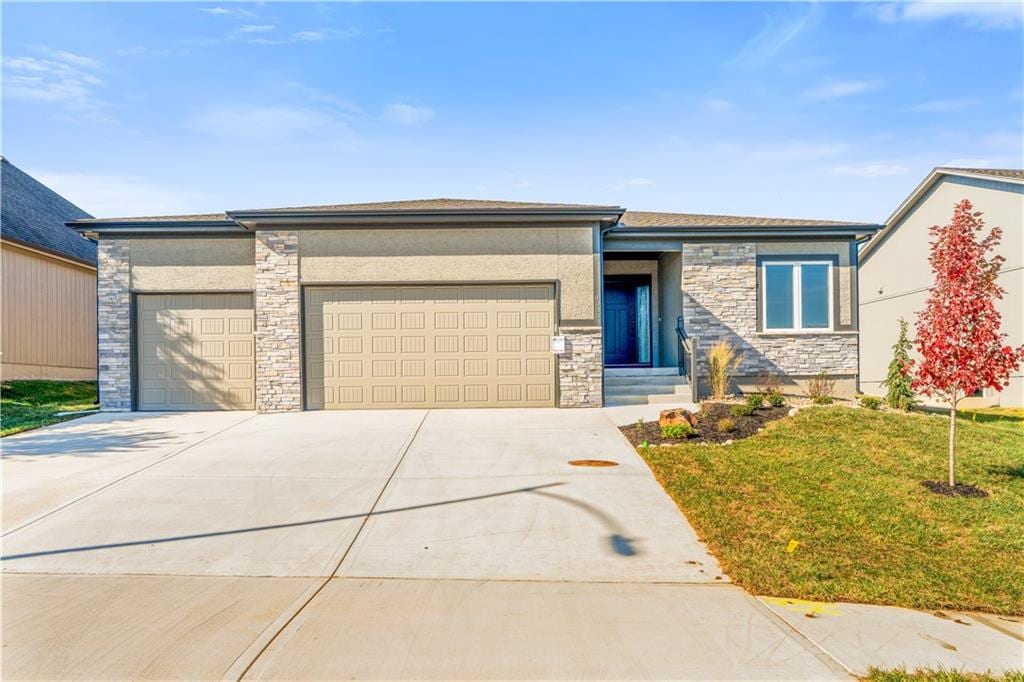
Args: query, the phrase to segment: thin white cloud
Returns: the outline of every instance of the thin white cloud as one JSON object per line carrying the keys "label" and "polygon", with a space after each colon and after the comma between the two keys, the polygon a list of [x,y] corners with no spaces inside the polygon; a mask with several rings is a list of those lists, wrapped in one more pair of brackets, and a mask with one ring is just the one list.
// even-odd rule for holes
{"label": "thin white cloud", "polygon": [[824,100],[847,97],[863,93],[879,87],[877,83],[861,80],[830,81],[825,82],[820,85],[805,92],[805,96],[811,99]]}
{"label": "thin white cloud", "polygon": [[647,187],[652,186],[656,184],[653,180],[645,177],[637,177],[629,180],[626,184],[631,187]]}
{"label": "thin white cloud", "polygon": [[174,54],[187,54],[189,50],[182,48],[174,50],[163,48],[157,48],[135,45],[116,49],[115,54],[120,57],[165,57]]}
{"label": "thin white cloud", "polygon": [[103,63],[96,59],[67,51],[45,47],[37,47],[36,51],[45,55],[59,62],[83,69],[88,70],[98,70],[103,68]]}
{"label": "thin white cloud", "polygon": [[864,8],[882,22],[891,23],[904,21],[913,22],[926,22],[944,20],[956,20],[972,28],[987,30],[1006,30],[1019,29],[1024,23],[1024,4],[1017,2],[954,2],[917,1],[900,3],[866,3]]}
{"label": "thin white cloud", "polygon": [[306,134],[316,133],[337,124],[334,118],[324,112],[310,108],[284,105],[246,106],[227,104],[212,107],[198,113],[186,120],[186,127],[198,132],[225,138],[251,139],[265,141],[278,141]]}
{"label": "thin white cloud", "polygon": [[384,112],[384,118],[399,125],[411,127],[420,125],[434,118],[436,113],[431,109],[426,107],[419,107],[403,103],[393,103],[385,107]]}
{"label": "thin white cloud", "polygon": [[271,24],[261,25],[248,24],[241,26],[237,31],[244,34],[249,33],[262,33],[274,31],[276,27]]}
{"label": "thin white cloud", "polygon": [[635,177],[624,182],[618,182],[607,185],[608,190],[620,191],[631,188],[645,188],[654,186],[656,183],[651,179],[642,176],[640,177]]}
{"label": "thin white cloud", "polygon": [[851,164],[834,166],[830,170],[831,173],[836,175],[856,177],[866,179],[872,179],[902,175],[908,173],[909,169],[901,164],[880,162],[873,163]]}
{"label": "thin white cloud", "polygon": [[975,105],[979,102],[975,99],[963,98],[957,99],[940,99],[921,102],[906,108],[906,111],[912,112],[933,113],[943,113],[962,110]]}
{"label": "thin white cloud", "polygon": [[38,180],[94,215],[110,217],[140,215],[161,215],[203,211],[215,202],[202,193],[161,184],[137,175],[125,174],[100,174],[73,172],[43,172],[35,174]]}
{"label": "thin white cloud", "polygon": [[228,8],[220,6],[216,6],[211,8],[199,8],[202,12],[217,16],[233,16],[255,17],[254,13],[243,8],[235,7]]}
{"label": "thin white cloud", "polygon": [[817,25],[820,19],[821,11],[817,3],[812,3],[806,10],[796,13],[789,7],[766,17],[765,23],[761,30],[746,43],[730,62],[735,65],[744,68],[755,68],[763,66],[770,62],[801,34]]}
{"label": "thin white cloud", "polygon": [[710,97],[703,101],[703,106],[706,110],[719,113],[733,110],[735,107],[735,103],[724,98]]}
{"label": "thin white cloud", "polygon": [[48,54],[52,58],[41,58],[29,56],[4,57],[3,61],[4,77],[4,96],[14,101],[33,102],[47,104],[61,104],[73,110],[80,116],[87,116],[94,120],[105,120],[104,104],[95,93],[106,84],[95,72],[103,68],[103,64],[98,60],[64,51],[39,47],[38,52]]}
{"label": "thin white cloud", "polygon": [[251,37],[242,36],[237,32],[218,42],[228,42],[240,39],[251,44],[270,45],[282,45],[300,43],[318,43],[326,41],[347,40],[362,35],[361,31],[356,28],[341,29],[327,28],[322,29],[298,31],[281,38]]}

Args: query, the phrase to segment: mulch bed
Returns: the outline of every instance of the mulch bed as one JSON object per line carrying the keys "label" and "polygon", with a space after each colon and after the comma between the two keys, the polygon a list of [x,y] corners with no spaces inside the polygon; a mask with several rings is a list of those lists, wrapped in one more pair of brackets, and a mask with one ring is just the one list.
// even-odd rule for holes
{"label": "mulch bed", "polygon": [[957,484],[951,487],[948,483],[924,480],[920,484],[932,493],[946,496],[955,497],[961,497],[984,498],[989,496],[989,493],[982,489],[972,485],[966,484]]}
{"label": "mulch bed", "polygon": [[[774,407],[766,406],[756,410],[749,416],[733,416],[730,411],[734,404],[718,403],[703,403],[702,408],[697,414],[696,434],[688,438],[663,438],[658,420],[644,422],[639,428],[636,423],[619,428],[634,446],[639,446],[645,441],[652,445],[692,442],[721,443],[738,440],[755,434],[768,423],[786,417],[790,410],[790,406]],[[718,421],[724,418],[732,419],[735,428],[728,432],[719,432],[717,428]]]}

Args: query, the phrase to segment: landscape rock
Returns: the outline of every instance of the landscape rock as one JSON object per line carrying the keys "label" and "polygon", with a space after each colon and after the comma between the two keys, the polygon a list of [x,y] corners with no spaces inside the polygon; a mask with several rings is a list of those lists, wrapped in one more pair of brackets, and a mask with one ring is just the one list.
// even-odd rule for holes
{"label": "landscape rock", "polygon": [[662,427],[686,423],[693,427],[697,426],[697,415],[690,411],[683,408],[672,408],[674,409],[661,410],[659,418],[659,425]]}

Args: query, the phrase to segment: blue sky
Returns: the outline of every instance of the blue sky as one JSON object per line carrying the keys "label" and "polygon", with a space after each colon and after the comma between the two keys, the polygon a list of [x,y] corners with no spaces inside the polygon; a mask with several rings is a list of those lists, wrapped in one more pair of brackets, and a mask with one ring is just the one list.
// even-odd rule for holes
{"label": "blue sky", "polygon": [[544,4],[194,3],[3,4],[3,154],[95,215],[135,215],[443,196],[617,204],[635,209],[881,221],[936,164],[1022,167],[1024,25],[1019,4],[831,3]]}

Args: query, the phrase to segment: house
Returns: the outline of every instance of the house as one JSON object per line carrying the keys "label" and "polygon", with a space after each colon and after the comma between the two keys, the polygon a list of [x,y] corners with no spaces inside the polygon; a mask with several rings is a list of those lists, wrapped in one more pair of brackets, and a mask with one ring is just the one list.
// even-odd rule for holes
{"label": "house", "polygon": [[86,213],[0,156],[0,253],[2,257],[2,287],[0,294],[2,325],[0,345],[0,375],[4,380],[32,379],[87,380],[96,378],[96,244],[66,227],[65,221],[91,217]]}
{"label": "house", "polygon": [[[882,386],[898,334],[900,317],[911,323],[911,335],[918,311],[922,310],[934,279],[928,261],[930,249],[930,226],[949,224],[955,204],[964,199],[970,200],[975,210],[983,212],[986,230],[999,225],[1003,233],[998,253],[1005,258],[998,281],[1007,293],[997,306],[1002,316],[1002,329],[1008,336],[1007,342],[1014,347],[1024,343],[1024,187],[1024,171],[1011,169],[939,168],[933,170],[899,206],[876,235],[861,251],[860,293],[861,341],[860,368],[860,389],[865,393],[883,395],[886,389]],[[976,405],[1024,406],[1024,376],[1019,369],[1004,391],[987,390],[964,403]]]}
{"label": "house", "polygon": [[235,211],[217,214],[78,220],[69,224],[99,241],[98,313],[101,405],[108,410],[256,409],[261,411],[413,407],[534,406],[590,407],[604,404],[689,399],[696,378],[706,374],[705,351],[715,340],[729,340],[743,352],[736,388],[750,391],[760,374],[777,374],[795,391],[819,371],[831,374],[843,395],[854,393],[857,367],[857,244],[880,226],[844,222],[624,211],[616,206],[437,199]]}

